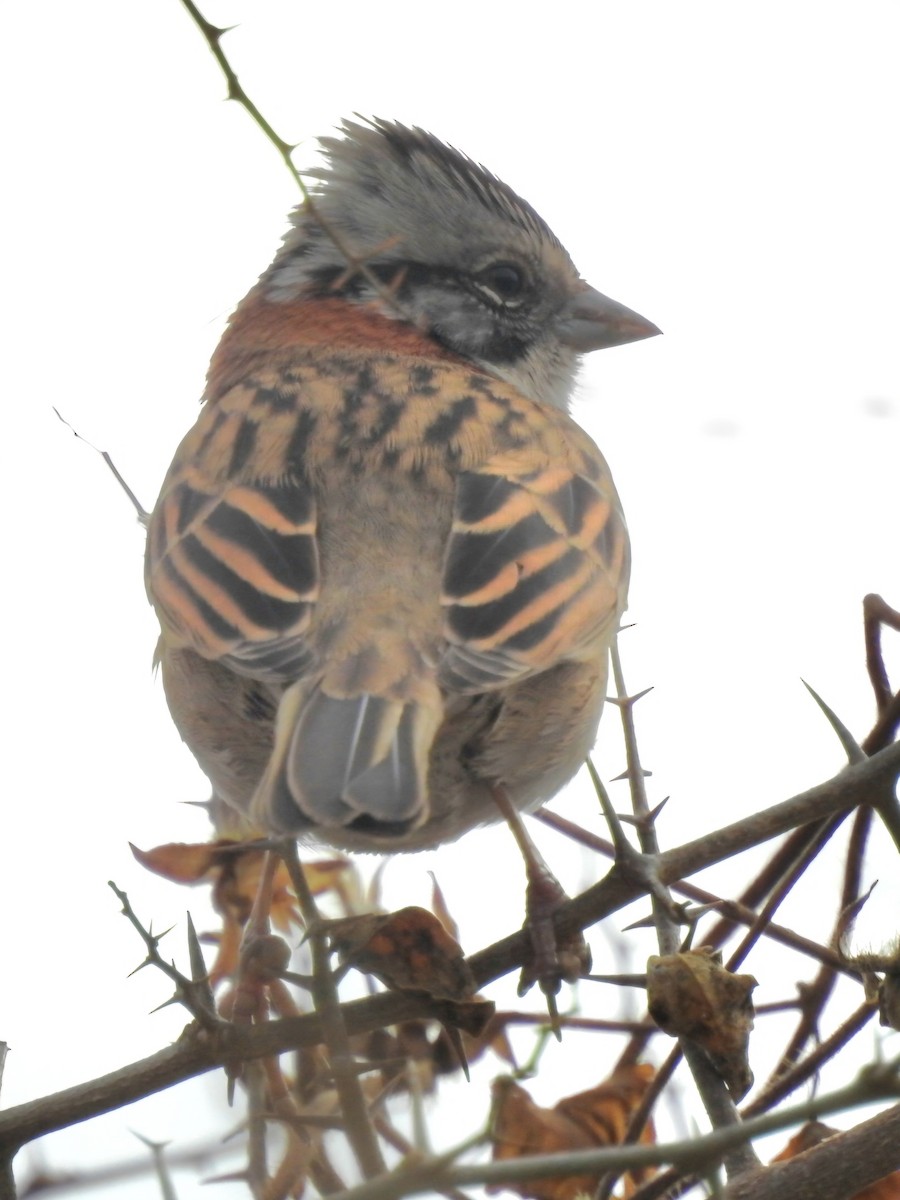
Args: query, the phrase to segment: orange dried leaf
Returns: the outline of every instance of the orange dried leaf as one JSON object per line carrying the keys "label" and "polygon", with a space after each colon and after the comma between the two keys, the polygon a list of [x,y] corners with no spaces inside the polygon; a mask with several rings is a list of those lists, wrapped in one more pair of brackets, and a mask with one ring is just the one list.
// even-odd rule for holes
{"label": "orange dried leaf", "polygon": [[357,875],[356,869],[348,859],[341,857],[302,863],[302,869],[313,896],[319,896],[329,891],[333,891],[343,898],[356,888],[348,888],[348,877]]}
{"label": "orange dried leaf", "polygon": [[210,881],[209,876],[216,866],[216,852],[220,845],[231,843],[209,842],[200,844],[180,843],[169,843],[144,851],[133,844],[129,843],[132,852],[137,861],[147,869],[173,882],[188,884]]}
{"label": "orange dried leaf", "polygon": [[633,1064],[617,1070],[599,1086],[560,1100],[556,1107],[589,1132],[597,1145],[618,1144],[623,1140],[632,1114],[641,1102],[654,1075],[653,1067],[649,1064]]}
{"label": "orange dried leaf", "polygon": [[332,946],[340,954],[341,961],[377,978],[393,990],[423,992],[438,999],[465,1000],[475,993],[475,982],[458,943],[448,934],[439,920],[425,909],[411,906],[392,914],[367,914],[326,923]]}
{"label": "orange dried leaf", "polygon": [[[148,869],[175,882],[190,885],[207,882],[212,885],[211,903],[223,919],[223,929],[214,939],[219,947],[216,960],[210,971],[210,981],[213,986],[234,974],[237,968],[241,933],[253,907],[262,875],[266,852],[254,844],[220,839],[209,843],[192,844],[172,843],[144,851],[131,846],[136,859]],[[269,916],[274,927],[285,933],[301,924],[286,866],[280,861],[274,876]],[[313,889],[320,893],[336,878],[345,859],[304,867]]]}
{"label": "orange dried leaf", "polygon": [[[495,1118],[492,1131],[493,1161],[505,1161],[527,1155],[565,1153],[621,1143],[630,1119],[640,1103],[653,1077],[652,1066],[641,1064],[621,1068],[596,1088],[564,1098],[551,1109],[538,1106],[520,1085],[507,1078],[496,1081],[494,1087]],[[511,1189],[528,1200],[573,1200],[581,1194],[592,1195],[600,1178],[598,1174],[571,1175],[523,1181],[514,1185],[493,1185],[485,1189],[490,1193]],[[648,1124],[642,1137],[643,1142],[653,1140],[652,1127]]]}

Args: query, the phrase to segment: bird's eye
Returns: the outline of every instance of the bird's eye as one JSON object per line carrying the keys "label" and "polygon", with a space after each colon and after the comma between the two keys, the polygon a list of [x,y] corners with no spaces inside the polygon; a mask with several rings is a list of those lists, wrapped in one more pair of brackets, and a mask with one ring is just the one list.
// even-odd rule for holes
{"label": "bird's eye", "polygon": [[493,300],[504,305],[512,304],[521,299],[526,287],[526,276],[518,266],[507,262],[497,262],[479,272],[475,279],[477,286]]}

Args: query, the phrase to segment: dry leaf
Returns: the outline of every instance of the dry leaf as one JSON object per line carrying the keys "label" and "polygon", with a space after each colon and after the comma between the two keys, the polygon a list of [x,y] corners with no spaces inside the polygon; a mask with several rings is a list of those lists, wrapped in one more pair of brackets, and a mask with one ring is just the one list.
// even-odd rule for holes
{"label": "dry leaf", "polygon": [[[653,1069],[647,1063],[620,1068],[598,1087],[562,1099],[552,1109],[536,1105],[526,1090],[509,1078],[498,1079],[494,1085],[495,1118],[492,1131],[493,1161],[504,1161],[530,1155],[564,1153],[620,1144],[630,1119],[645,1094],[653,1076]],[[531,1200],[573,1200],[581,1194],[592,1195],[602,1173],[564,1176],[524,1181],[516,1184],[492,1185],[487,1188],[488,1194],[510,1189]],[[641,1141],[653,1141],[652,1125],[647,1123]]]}
{"label": "dry leaf", "polygon": [[[243,928],[250,914],[260,881],[266,851],[255,846],[225,839],[197,844],[169,843],[144,852],[132,845],[133,856],[146,868],[174,882],[189,885],[207,883],[212,885],[211,903],[223,919],[223,930],[215,937],[218,947],[216,960],[209,973],[212,986],[235,974]],[[270,918],[275,927],[285,933],[301,923],[285,865],[280,861],[275,873]],[[343,875],[353,867],[347,859],[337,858],[302,865],[309,885],[315,895],[344,887]]]}
{"label": "dry leaf", "polygon": [[748,1043],[754,1015],[751,994],[758,982],[751,976],[735,974],[723,968],[720,953],[709,946],[672,955],[649,957],[647,971],[648,1009],[657,1026],[671,1035],[687,1037],[702,1049],[726,1084],[732,1097],[737,1101],[746,1094],[753,1082],[753,1075],[748,1063]]}
{"label": "dry leaf", "polygon": [[423,992],[437,999],[464,1000],[475,994],[475,982],[459,945],[446,931],[438,918],[423,908],[411,906],[390,914],[371,914],[325,922],[333,948],[339,953],[342,962],[379,979],[391,990]]}

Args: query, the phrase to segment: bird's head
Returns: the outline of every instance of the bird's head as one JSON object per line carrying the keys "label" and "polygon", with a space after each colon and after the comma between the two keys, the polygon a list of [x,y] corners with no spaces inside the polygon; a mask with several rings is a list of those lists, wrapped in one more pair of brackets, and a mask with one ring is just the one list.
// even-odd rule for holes
{"label": "bird's head", "polygon": [[268,300],[288,302],[309,296],[340,297],[412,324],[445,347],[508,382],[531,399],[567,408],[580,354],[652,336],[660,331],[644,318],[594,290],[581,279],[568,254],[542,218],[509,187],[471,159],[422,130],[381,120],[343,122],[340,136],[320,139],[327,165],[308,173],[315,179],[311,205],[299,205],[281,250],[262,280]]}

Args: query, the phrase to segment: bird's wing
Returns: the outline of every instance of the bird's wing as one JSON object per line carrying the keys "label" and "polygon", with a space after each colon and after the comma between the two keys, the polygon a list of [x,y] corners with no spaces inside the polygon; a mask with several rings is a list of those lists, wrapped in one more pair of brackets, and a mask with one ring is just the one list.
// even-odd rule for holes
{"label": "bird's wing", "polygon": [[449,691],[468,692],[490,690],[562,662],[604,653],[625,604],[629,567],[629,542],[619,502],[606,464],[588,437],[572,423],[563,443],[550,454],[534,443],[496,453],[477,470],[465,471],[458,476],[452,529],[446,551],[442,602],[445,607],[445,635],[450,644],[440,666],[440,681]]}
{"label": "bird's wing", "polygon": [[274,682],[296,679],[308,665],[309,653],[304,638],[319,587],[315,500],[311,489],[300,473],[254,471],[247,469],[258,428],[252,388],[236,389],[230,405],[208,408],[179,450],[150,521],[146,559],[146,588],[159,616],[167,642],[188,648],[241,674]]}

